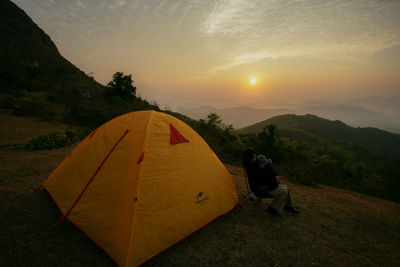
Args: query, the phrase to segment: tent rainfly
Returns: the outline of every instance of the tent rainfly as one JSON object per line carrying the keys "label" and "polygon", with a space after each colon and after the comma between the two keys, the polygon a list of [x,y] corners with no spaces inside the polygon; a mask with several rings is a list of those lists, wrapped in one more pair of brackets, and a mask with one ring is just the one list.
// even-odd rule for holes
{"label": "tent rainfly", "polygon": [[199,229],[211,221],[233,209],[238,202],[237,192],[231,175],[202,138],[186,124],[174,117],[164,113],[152,111],[137,111],[120,116],[101,126],[87,137],[69,154],[42,185],[53,199],[63,215],[60,220],[68,219],[100,247],[120,266],[136,266],[142,264]]}

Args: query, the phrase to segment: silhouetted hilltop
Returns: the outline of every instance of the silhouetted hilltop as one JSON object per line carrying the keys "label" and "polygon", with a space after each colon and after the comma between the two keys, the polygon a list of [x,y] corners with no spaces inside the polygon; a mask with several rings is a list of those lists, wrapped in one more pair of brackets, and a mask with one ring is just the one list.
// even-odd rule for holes
{"label": "silhouetted hilltop", "polygon": [[0,109],[12,110],[13,115],[39,117],[43,119],[61,121],[91,127],[95,127],[121,114],[140,109],[158,109],[157,105],[152,105],[139,97],[134,97],[128,101],[122,98],[117,101],[106,100],[104,96],[105,87],[87,75],[63,57],[48,35],[36,25],[24,11],[8,0],[0,0]]}
{"label": "silhouetted hilltop", "polygon": [[[397,100],[400,101],[399,97],[394,96],[390,98],[376,98],[382,100],[377,103],[373,103],[372,100],[366,101],[355,101],[354,104],[330,103],[315,101],[286,105],[279,108],[256,108],[248,106],[241,106],[226,108],[218,108],[211,106],[203,106],[196,108],[180,108],[180,112],[195,119],[205,118],[209,114],[213,112],[217,113],[226,124],[232,124],[235,129],[240,129],[259,122],[277,115],[290,114],[302,115],[307,114],[314,114],[320,117],[333,120],[339,120],[353,127],[372,127],[381,129],[395,133],[400,133],[400,117],[396,108],[393,103]],[[386,105],[388,113],[383,112]]]}
{"label": "silhouetted hilltop", "polygon": [[35,24],[32,20],[25,12],[10,1],[6,0],[0,1],[0,30],[1,34],[0,49],[0,92],[19,94],[26,92],[37,91],[46,91],[51,90],[66,97],[72,94],[78,94],[86,98],[90,99],[94,97],[99,93],[103,91],[103,86],[99,84],[61,56],[57,48],[48,35]]}
{"label": "silhouetted hilltop", "polygon": [[392,133],[375,128],[354,128],[349,126],[338,120],[334,121],[321,118],[317,116],[309,114],[305,115],[299,115],[288,114],[284,115],[276,116],[261,122],[252,125],[239,130],[242,133],[252,133],[261,132],[264,127],[270,124],[275,124],[282,134],[298,138],[305,138],[311,134],[320,136],[334,141],[359,145],[361,145],[381,153],[388,153],[397,157],[398,152],[400,149],[400,135]]}

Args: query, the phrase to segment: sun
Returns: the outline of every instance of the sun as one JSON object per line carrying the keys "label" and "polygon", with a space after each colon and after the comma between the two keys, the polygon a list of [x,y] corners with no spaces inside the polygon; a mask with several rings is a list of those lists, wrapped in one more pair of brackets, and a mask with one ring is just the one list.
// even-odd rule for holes
{"label": "sun", "polygon": [[252,77],[250,80],[250,82],[253,86],[254,85],[257,83],[257,78],[256,77]]}

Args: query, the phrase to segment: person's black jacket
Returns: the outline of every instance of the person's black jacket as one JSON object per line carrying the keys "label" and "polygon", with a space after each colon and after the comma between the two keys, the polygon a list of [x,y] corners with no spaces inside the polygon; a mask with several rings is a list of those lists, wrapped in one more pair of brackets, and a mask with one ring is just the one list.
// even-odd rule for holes
{"label": "person's black jacket", "polygon": [[246,171],[251,190],[257,195],[258,189],[261,186],[266,186],[268,187],[268,191],[271,191],[277,188],[278,184],[279,184],[277,178],[276,179],[277,174],[270,164],[266,164],[265,168],[260,168],[256,162],[253,163],[251,163],[247,166],[246,167]]}

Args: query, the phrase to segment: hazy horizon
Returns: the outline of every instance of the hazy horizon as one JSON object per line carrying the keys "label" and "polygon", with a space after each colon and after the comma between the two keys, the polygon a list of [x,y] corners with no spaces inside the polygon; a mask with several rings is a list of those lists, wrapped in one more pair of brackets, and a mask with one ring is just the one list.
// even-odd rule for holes
{"label": "hazy horizon", "polygon": [[347,99],[377,96],[389,97],[400,95],[400,8],[400,1],[280,1],[276,0],[266,1],[130,1],[60,1],[54,0],[42,1],[36,0],[30,1],[14,0],[54,41],[62,55],[78,67],[101,83],[106,84],[117,70],[132,75],[139,95],[150,101],[157,101],[162,108],[167,107],[173,109],[198,105],[212,105],[218,107],[251,105],[258,108],[311,101],[339,102]]}

